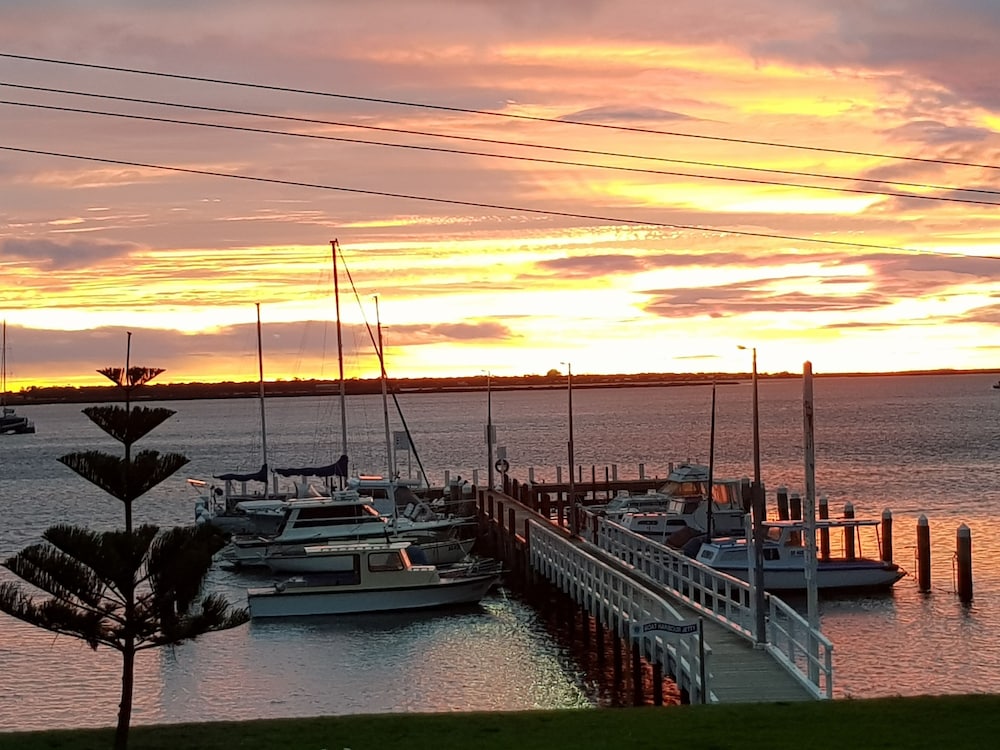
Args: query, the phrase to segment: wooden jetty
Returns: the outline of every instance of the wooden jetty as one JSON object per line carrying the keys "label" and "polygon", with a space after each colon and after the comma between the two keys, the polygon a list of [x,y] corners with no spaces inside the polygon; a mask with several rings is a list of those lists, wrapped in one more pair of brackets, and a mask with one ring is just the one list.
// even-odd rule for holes
{"label": "wooden jetty", "polygon": [[[504,490],[476,489],[480,535],[491,553],[503,559],[514,577],[529,586],[548,585],[556,588],[595,622],[597,633],[613,638],[616,654],[623,648],[631,652],[634,672],[644,659],[656,675],[663,674],[675,681],[685,702],[723,703],[797,701],[832,698],[832,645],[793,609],[766,593],[767,640],[757,644],[753,631],[755,598],[747,584],[722,575],[676,552],[596,516],[573,513],[561,492],[552,496],[552,488],[519,483],[504,476]],[[671,636],[670,630],[691,630],[691,623],[698,623],[701,638]]]}

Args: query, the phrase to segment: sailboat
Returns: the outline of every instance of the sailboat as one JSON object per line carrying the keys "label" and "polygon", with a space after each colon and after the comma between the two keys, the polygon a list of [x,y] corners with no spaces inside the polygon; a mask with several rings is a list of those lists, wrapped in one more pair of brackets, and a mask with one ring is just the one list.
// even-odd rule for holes
{"label": "sailboat", "polygon": [[[203,480],[188,479],[188,483],[199,490],[199,495],[195,503],[195,519],[197,523],[209,523],[228,533],[245,533],[264,534],[274,532],[283,519],[284,502],[299,495],[300,488],[296,486],[296,492],[279,492],[276,485],[269,490],[270,477],[267,449],[267,436],[260,306],[257,302],[257,340],[261,449],[262,466],[257,470],[247,473],[232,472],[215,475],[214,479],[220,480],[224,483],[222,487],[211,485]],[[263,485],[259,491],[247,491],[248,482]],[[312,496],[322,496],[320,492],[313,492]],[[308,491],[302,490],[302,496],[306,496]]]}
{"label": "sailboat", "polygon": [[[340,386],[341,434],[342,455],[337,462],[324,467],[275,468],[275,473],[280,476],[320,477],[324,478],[339,477],[342,482],[340,493],[350,493],[364,501],[370,502],[387,521],[389,533],[405,535],[410,539],[418,541],[428,554],[440,547],[442,555],[466,554],[469,546],[455,544],[459,527],[469,525],[473,519],[438,513],[419,493],[427,488],[426,475],[414,449],[422,480],[409,480],[398,476],[392,451],[389,426],[387,382],[380,320],[378,324],[378,341],[373,340],[380,364],[386,447],[386,474],[351,474],[349,470],[347,442],[346,403],[342,331],[341,326],[339,277],[337,259],[339,243],[331,240]],[[396,409],[403,423],[409,448],[414,448],[397,400]]]}
{"label": "sailboat", "polygon": [[6,319],[2,326],[2,347],[0,347],[0,434],[29,434],[35,432],[35,425],[30,419],[17,415],[15,409],[7,405],[6,364],[6,350],[7,346],[6,327]]}

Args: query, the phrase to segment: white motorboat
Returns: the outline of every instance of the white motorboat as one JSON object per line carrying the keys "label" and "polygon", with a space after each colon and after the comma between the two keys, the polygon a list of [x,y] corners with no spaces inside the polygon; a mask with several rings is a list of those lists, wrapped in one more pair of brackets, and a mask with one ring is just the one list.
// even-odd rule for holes
{"label": "white motorboat", "polygon": [[[861,529],[874,528],[877,541],[879,519],[837,519],[820,519],[815,522],[817,534],[845,534],[843,551],[835,556],[824,557],[817,554],[815,581],[817,590],[888,590],[907,573],[894,562],[852,554],[859,546]],[[806,589],[806,525],[804,521],[765,521],[766,536],[763,547],[763,566],[764,588],[769,591],[802,591]],[[750,557],[753,553],[752,543],[744,537],[720,537],[702,542],[695,558],[698,562],[745,581],[749,581]]]}
{"label": "white motorboat", "polygon": [[334,497],[284,501],[281,506],[282,517],[276,533],[272,535],[237,534],[233,536],[228,544],[216,554],[218,559],[239,566],[264,566],[266,550],[288,546],[300,548],[305,544],[319,544],[332,539],[354,540],[387,537],[391,532],[386,521],[370,503],[361,499],[354,491],[335,492]]}
{"label": "white motorboat", "polygon": [[414,564],[409,557],[409,542],[341,542],[329,546],[329,572],[319,575],[299,576],[265,587],[249,588],[247,593],[250,616],[256,618],[344,614],[432,608],[452,605],[478,603],[500,579],[500,573],[495,570],[481,572],[471,567],[443,576],[435,566]]}
{"label": "white motorboat", "polygon": [[[274,573],[318,574],[335,572],[342,558],[342,545],[355,542],[332,540],[328,543],[320,545],[283,545],[269,547],[264,556],[264,564]],[[405,543],[411,545],[408,549],[411,560],[416,564],[428,564],[436,566],[448,566],[461,562],[468,557],[475,542],[474,538],[464,539],[454,538],[415,540],[391,535],[384,540],[390,543]],[[366,541],[373,543],[380,540],[371,539]]]}

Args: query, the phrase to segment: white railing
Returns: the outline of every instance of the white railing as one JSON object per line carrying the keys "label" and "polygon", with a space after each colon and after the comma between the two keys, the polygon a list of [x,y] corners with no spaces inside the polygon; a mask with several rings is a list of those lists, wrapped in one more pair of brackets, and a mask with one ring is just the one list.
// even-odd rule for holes
{"label": "white railing", "polygon": [[674,606],[650,589],[612,568],[553,530],[549,525],[530,520],[529,540],[530,563],[533,569],[596,617],[604,625],[621,637],[633,641],[648,658],[661,664],[667,674],[671,675],[679,687],[687,690],[693,702],[713,701],[712,693],[703,689],[711,649],[691,637],[672,638],[656,631],[634,633],[631,626],[653,622],[679,623],[685,620]]}
{"label": "white railing", "polygon": [[[596,519],[597,529],[596,546],[604,552],[634,567],[638,573],[665,587],[682,603],[742,637],[754,642],[755,600],[751,587],[744,581],[719,572],[671,548],[628,530],[618,524],[601,517],[591,517],[591,529]],[[805,618],[779,598],[765,593],[766,647],[773,657],[817,698],[833,698],[832,643],[818,630],[811,628]],[[588,541],[592,536],[585,532]]]}

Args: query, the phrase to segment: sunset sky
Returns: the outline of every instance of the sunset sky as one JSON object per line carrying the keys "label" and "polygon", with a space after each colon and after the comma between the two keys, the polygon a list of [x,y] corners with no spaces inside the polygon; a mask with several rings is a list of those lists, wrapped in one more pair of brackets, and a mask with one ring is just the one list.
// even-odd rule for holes
{"label": "sunset sky", "polygon": [[571,369],[575,373],[746,372],[755,346],[761,372],[800,371],[808,359],[816,373],[1000,367],[1000,97],[997,56],[1000,5],[997,1],[654,0],[146,0],[0,0],[0,316],[7,321],[7,387],[14,391],[31,385],[103,383],[96,368],[124,363],[126,331],[132,331],[132,363],[166,368],[160,382],[256,379],[256,303],[260,304],[266,379],[335,378],[338,370],[330,240],[337,239],[358,294],[340,269],[346,376],[375,377],[379,370],[365,325],[381,320],[390,377],[512,375]]}

